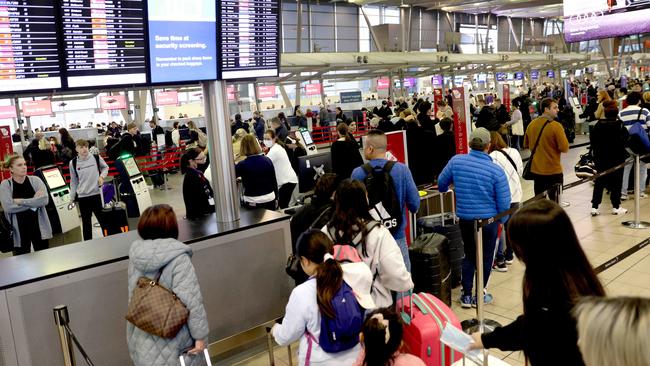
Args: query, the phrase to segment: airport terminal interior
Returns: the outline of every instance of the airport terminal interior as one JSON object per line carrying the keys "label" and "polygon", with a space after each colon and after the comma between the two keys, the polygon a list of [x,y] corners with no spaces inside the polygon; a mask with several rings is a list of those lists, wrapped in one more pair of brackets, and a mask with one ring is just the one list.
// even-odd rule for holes
{"label": "airport terminal interior", "polygon": [[[650,365],[650,0],[0,0],[0,365]],[[156,288],[168,287],[165,311],[189,311],[173,332],[163,336],[175,316],[141,320],[157,306],[137,308]],[[321,328],[339,327],[348,288],[359,312],[349,343],[330,336]],[[389,332],[402,338],[393,351],[369,363],[377,326],[390,348]],[[539,211],[566,212],[578,242],[565,232],[560,218],[537,230]],[[538,276],[532,243],[549,244],[548,276]],[[559,315],[553,301],[534,304],[553,316],[546,330],[530,302],[568,296]],[[597,306],[621,306],[585,325],[590,300]],[[321,297],[330,260],[338,261],[336,286]],[[304,253],[320,239],[326,254],[316,260]],[[548,241],[517,239],[517,232],[548,236]],[[623,345],[611,337],[615,329],[626,337]],[[402,332],[389,326],[393,314]],[[285,336],[292,325],[300,334]]]}

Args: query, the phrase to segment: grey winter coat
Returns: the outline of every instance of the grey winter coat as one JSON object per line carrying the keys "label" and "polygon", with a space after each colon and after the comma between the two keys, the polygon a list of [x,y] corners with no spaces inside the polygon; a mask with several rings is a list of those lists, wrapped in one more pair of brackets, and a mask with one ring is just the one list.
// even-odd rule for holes
{"label": "grey winter coat", "polygon": [[35,192],[42,190],[45,194],[44,196],[28,199],[24,199],[20,205],[15,204],[13,198],[13,183],[11,178],[3,181],[0,185],[0,202],[4,211],[5,216],[12,226],[13,230],[13,237],[14,247],[20,247],[21,240],[19,230],[17,217],[15,213],[23,212],[32,209],[36,209],[41,233],[41,240],[52,239],[52,230],[49,218],[45,207],[49,201],[49,195],[45,185],[40,178],[33,176],[26,176]]}
{"label": "grey winter coat", "polygon": [[177,296],[189,310],[189,317],[187,323],[174,338],[166,339],[144,332],[127,321],[127,340],[130,356],[135,366],[179,366],[179,356],[183,351],[194,347],[194,340],[203,340],[207,341],[209,330],[208,322],[198,281],[195,271],[190,259],[192,252],[189,246],[174,239],[138,240],[131,245],[129,254],[128,279],[129,301],[139,278],[143,276],[153,279],[160,268],[164,268],[160,277],[160,284],[166,288],[174,292]]}

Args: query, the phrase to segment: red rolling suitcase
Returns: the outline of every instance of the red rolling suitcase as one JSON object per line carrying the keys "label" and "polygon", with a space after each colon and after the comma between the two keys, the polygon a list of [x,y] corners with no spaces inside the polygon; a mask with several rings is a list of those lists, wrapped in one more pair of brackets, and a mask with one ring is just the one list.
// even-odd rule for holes
{"label": "red rolling suitcase", "polygon": [[457,317],[448,306],[431,294],[420,293],[407,296],[398,301],[398,308],[402,308],[402,317],[405,323],[403,339],[406,351],[421,358],[427,366],[449,366],[462,358],[462,354],[444,345],[439,339],[446,324],[450,322],[456,327],[461,328],[460,323]]}

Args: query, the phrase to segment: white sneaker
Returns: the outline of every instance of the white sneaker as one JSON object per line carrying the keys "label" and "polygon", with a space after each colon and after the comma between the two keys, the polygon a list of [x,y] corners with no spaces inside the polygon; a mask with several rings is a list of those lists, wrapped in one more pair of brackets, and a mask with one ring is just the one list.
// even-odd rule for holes
{"label": "white sneaker", "polygon": [[647,194],[645,192],[641,192],[640,194],[640,198],[646,198],[647,196]]}
{"label": "white sneaker", "polygon": [[622,200],[620,201],[624,201],[628,199],[628,195],[626,194],[622,194],[620,199]]}
{"label": "white sneaker", "polygon": [[612,214],[615,215],[620,215],[625,214],[629,211],[628,210],[622,207],[618,207],[620,208],[616,208],[612,209]]}
{"label": "white sneaker", "polygon": [[591,216],[595,216],[593,217],[600,215],[600,211],[596,208],[592,208],[591,211]]}

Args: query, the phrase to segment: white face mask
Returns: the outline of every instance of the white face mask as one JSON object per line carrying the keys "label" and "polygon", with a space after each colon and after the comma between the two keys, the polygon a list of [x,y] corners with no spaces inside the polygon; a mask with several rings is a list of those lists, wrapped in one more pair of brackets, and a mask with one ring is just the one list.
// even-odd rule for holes
{"label": "white face mask", "polygon": [[264,139],[263,143],[264,143],[265,146],[270,148],[271,147],[273,146],[273,141],[268,139]]}

